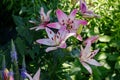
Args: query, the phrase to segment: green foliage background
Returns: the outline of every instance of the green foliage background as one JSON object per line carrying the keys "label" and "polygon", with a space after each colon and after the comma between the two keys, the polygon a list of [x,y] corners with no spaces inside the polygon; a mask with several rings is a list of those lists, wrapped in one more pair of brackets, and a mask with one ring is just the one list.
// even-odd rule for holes
{"label": "green foliage background", "polygon": [[[57,21],[55,13],[56,8],[57,9],[62,9],[65,13],[69,14],[71,10],[75,8],[79,8],[79,5],[73,2],[71,2],[75,0],[21,0],[3,0],[0,4],[1,11],[0,16],[1,16],[0,33],[0,44],[0,54],[6,56],[6,64],[9,70],[11,63],[10,54],[11,48],[10,43],[10,39],[13,38],[15,43],[18,54],[18,62],[19,68],[21,68],[23,55],[25,55],[26,65],[27,71],[34,74],[40,66],[41,70],[41,80],[119,80],[120,76],[120,23],[120,0],[93,0],[92,1],[91,5],[89,2],[90,0],[87,0],[88,7],[93,10],[102,17],[100,18],[87,19],[85,20],[89,21],[88,25],[83,29],[82,34],[83,38],[85,39],[93,35],[99,35],[100,37],[98,41],[98,42],[93,44],[93,49],[100,48],[100,49],[99,53],[95,56],[95,59],[99,61],[104,66],[100,67],[91,66],[93,70],[93,75],[89,75],[89,74],[83,67],[80,63],[79,60],[74,58],[75,56],[79,54],[79,46],[82,42],[77,41],[75,38],[70,38],[68,41],[68,46],[70,46],[66,49],[72,49],[72,51],[58,49],[58,50],[50,52],[51,53],[46,53],[45,50],[47,46],[36,44],[35,41],[40,38],[47,37],[44,35],[46,35],[45,31],[39,30],[41,31],[30,31],[29,28],[35,26],[35,25],[29,23],[28,21],[32,19],[33,20],[37,20],[39,23],[39,13],[40,7],[44,7],[44,8],[46,12],[51,9],[52,10],[51,17],[51,22]],[[80,15],[78,12],[77,17],[78,18],[84,19]],[[2,56],[0,56],[0,63],[2,63]],[[9,39],[9,36],[10,32],[11,34],[12,32],[11,36]],[[7,29],[7,31],[3,32],[4,29]],[[2,69],[2,65],[0,65],[0,69]],[[5,40],[6,42],[3,41]]]}

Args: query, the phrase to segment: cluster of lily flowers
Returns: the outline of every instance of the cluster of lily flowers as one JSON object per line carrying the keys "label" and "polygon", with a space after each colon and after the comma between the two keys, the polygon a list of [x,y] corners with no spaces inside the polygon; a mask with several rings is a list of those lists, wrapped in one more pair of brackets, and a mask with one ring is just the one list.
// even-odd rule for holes
{"label": "cluster of lily flowers", "polygon": [[[35,41],[40,44],[46,45],[50,46],[44,51],[49,52],[55,50],[59,48],[66,48],[67,46],[66,41],[69,37],[73,36],[80,41],[82,41],[83,40],[80,34],[84,25],[85,26],[87,25],[87,21],[85,20],[76,19],[75,17],[78,11],[77,9],[72,10],[70,14],[69,15],[65,14],[62,10],[58,9],[57,8],[56,13],[58,21],[59,22],[56,22],[50,23],[50,16],[51,10],[48,11],[46,15],[42,6],[40,12],[41,22],[39,25],[39,26],[34,27],[30,28],[30,30],[35,29],[35,31],[46,29],[44,30],[47,32],[48,38],[43,39],[39,39]],[[81,50],[79,59],[80,59],[81,64],[88,70],[90,74],[92,74],[92,70],[90,66],[88,64],[94,65],[97,66],[101,66],[101,64],[96,61],[96,60],[92,58],[98,53],[99,49],[97,49],[91,52],[91,47],[92,43],[93,43],[99,38],[98,34],[97,36],[93,36],[84,41],[85,48],[83,49],[82,45],[81,48]],[[82,15],[82,17],[87,18],[92,18],[96,17],[99,18],[100,16],[96,14],[91,10],[88,10],[85,0],[80,0],[80,11]],[[59,32],[55,33],[52,31],[52,28],[59,30],[57,31]],[[34,21],[29,21],[32,22]]]}
{"label": "cluster of lily flowers", "polygon": [[[42,30],[44,29],[46,32],[49,38],[41,39],[36,40],[37,43],[49,46],[45,51],[48,52],[55,50],[59,48],[66,48],[67,46],[66,41],[69,37],[73,36],[80,41],[84,41],[83,40],[80,34],[82,30],[83,26],[85,26],[87,25],[87,21],[85,20],[76,19],[75,17],[78,11],[77,9],[72,10],[70,14],[69,15],[65,14],[62,10],[58,9],[57,8],[56,13],[58,21],[59,22],[56,22],[50,23],[50,16],[51,10],[48,11],[47,14],[44,12],[44,8],[42,7],[41,6],[40,15],[41,19],[41,23],[37,26],[30,28],[30,30],[36,29],[35,30],[35,31]],[[101,66],[101,64],[96,61],[96,60],[92,58],[98,53],[99,49],[98,49],[91,51],[91,47],[92,43],[93,43],[99,38],[98,34],[97,36],[93,36],[87,39],[83,42],[85,46],[85,48],[84,49],[81,45],[81,50],[80,54],[79,59],[82,65],[87,69],[90,74],[92,74],[92,70],[89,64],[97,66]],[[84,18],[88,18],[101,17],[93,12],[94,11],[88,10],[85,0],[80,0],[80,10],[79,10]],[[21,71],[21,76],[25,79],[29,78],[31,80],[40,80],[40,69],[38,69],[38,70],[34,76],[33,75],[33,79],[30,74],[27,73],[25,65],[25,61],[23,61],[23,65]],[[6,80],[14,80],[14,74],[12,70],[12,68],[9,72],[8,70],[5,66],[2,72],[3,78],[1,79]],[[16,65],[17,63],[17,55],[14,44],[12,41],[12,46],[11,57],[13,62],[15,61]],[[58,32],[56,34],[52,29],[52,28],[57,29]],[[30,20],[31,23],[33,23],[35,22]]]}

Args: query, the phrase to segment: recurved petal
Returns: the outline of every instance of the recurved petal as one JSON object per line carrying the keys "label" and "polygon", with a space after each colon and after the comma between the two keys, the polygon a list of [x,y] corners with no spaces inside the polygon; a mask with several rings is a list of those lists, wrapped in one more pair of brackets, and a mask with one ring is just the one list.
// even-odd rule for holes
{"label": "recurved petal", "polygon": [[70,13],[69,18],[72,20],[74,20],[75,16],[78,11],[79,10],[75,9]]}
{"label": "recurved petal", "polygon": [[90,66],[87,64],[83,62],[80,63],[87,69],[90,74],[92,74],[92,70]]}
{"label": "recurved petal", "polygon": [[84,26],[87,25],[87,21],[85,20],[74,20],[75,28],[76,29],[78,29],[80,26],[80,24]]}
{"label": "recurved petal", "polygon": [[37,42],[37,43],[46,45],[53,46],[55,45],[55,42],[53,40],[49,39],[39,39],[35,41]]}
{"label": "recurved petal", "polygon": [[70,37],[75,35],[75,33],[66,33],[64,40],[63,38],[63,42],[64,42]]}
{"label": "recurved petal", "polygon": [[66,48],[67,44],[66,46],[66,43],[62,43],[58,46],[61,48]]}
{"label": "recurved petal", "polygon": [[61,27],[61,25],[57,22],[53,23],[50,23],[46,25],[51,28],[60,29]]}
{"label": "recurved petal", "polygon": [[40,80],[40,67],[34,76],[33,79],[34,80]]}
{"label": "recurved petal", "polygon": [[46,52],[52,51],[57,49],[59,47],[48,47],[46,50]]}
{"label": "recurved petal", "polygon": [[59,8],[56,12],[57,17],[59,22],[62,24],[66,23],[68,18],[66,14],[62,11],[61,11]]}
{"label": "recurved petal", "polygon": [[100,62],[99,64],[95,59],[89,59],[84,62],[86,62],[92,65],[99,66],[101,66]]}
{"label": "recurved petal", "polygon": [[84,44],[86,44],[90,41],[92,43],[93,43],[100,37],[97,35],[95,36],[91,36],[93,37],[87,38],[84,42]]}
{"label": "recurved petal", "polygon": [[79,40],[82,41],[82,39],[81,35],[76,35],[78,36],[74,36]]}

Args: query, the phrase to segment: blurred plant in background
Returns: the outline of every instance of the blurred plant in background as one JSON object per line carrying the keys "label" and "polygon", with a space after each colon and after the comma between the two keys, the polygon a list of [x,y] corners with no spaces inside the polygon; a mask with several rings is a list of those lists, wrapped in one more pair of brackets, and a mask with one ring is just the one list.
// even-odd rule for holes
{"label": "blurred plant in background", "polygon": [[[119,26],[120,18],[120,1],[118,0],[86,0],[86,3],[89,10],[92,10],[97,14],[101,16],[101,18],[83,18],[81,13],[79,11],[76,15],[77,20],[78,19],[87,20],[88,22],[87,26],[84,26],[81,32],[81,28],[80,30],[81,35],[83,38],[83,40],[94,35],[98,35],[100,36],[96,45],[96,42],[92,44],[92,48],[90,49],[94,50],[99,48],[100,49],[99,54],[98,54],[93,58],[98,61],[103,65],[100,67],[98,67],[90,65],[93,71],[93,73],[91,76],[89,73],[81,64],[78,58],[75,57],[79,56],[80,50],[80,44],[81,44],[85,45],[80,41],[73,37],[70,37],[67,41],[67,46],[68,44],[67,50],[65,49],[58,49],[49,53],[46,53],[45,50],[47,46],[36,44],[36,40],[40,38],[46,38],[46,33],[44,30],[36,31],[31,31],[29,30],[31,27],[39,25],[40,21],[39,12],[40,8],[43,7],[46,14],[48,10],[52,10],[51,14],[50,15],[50,22],[57,22],[56,13],[54,12],[58,9],[61,9],[63,11],[67,14],[69,14],[72,10],[76,8],[79,10],[80,8],[79,1],[73,0],[32,0],[28,1],[20,0],[3,0],[0,4],[1,13],[0,15],[1,19],[0,26],[0,55],[2,55],[0,59],[0,63],[5,63],[4,66],[0,64],[0,74],[4,70],[3,67],[9,69],[9,71],[13,71],[13,75],[19,74],[19,79],[23,80],[20,75],[19,73],[20,73],[24,67],[24,71],[30,73],[31,73],[32,77],[40,67],[41,71],[40,78],[42,80],[119,80],[120,75],[120,35],[119,37],[120,31],[120,24]],[[13,62],[12,64],[10,54],[11,48],[11,38],[13,39],[16,46],[17,56],[17,62]],[[35,24],[31,24],[30,25],[29,20],[35,21],[37,23]],[[5,62],[2,61],[4,61],[3,56],[5,56]],[[1,80],[2,80],[2,75],[0,75],[0,76]],[[23,63],[26,62],[26,65]],[[18,66],[19,68],[15,67]]]}

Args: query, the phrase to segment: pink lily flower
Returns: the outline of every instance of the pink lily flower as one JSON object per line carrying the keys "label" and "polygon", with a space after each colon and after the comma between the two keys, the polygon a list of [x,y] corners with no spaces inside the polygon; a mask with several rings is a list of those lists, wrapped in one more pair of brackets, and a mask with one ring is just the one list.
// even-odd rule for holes
{"label": "pink lily flower", "polygon": [[80,0],[80,7],[81,15],[82,13],[83,17],[88,18],[94,18],[95,17],[100,18],[100,16],[96,14],[91,10],[88,10],[85,0]]}
{"label": "pink lily flower", "polygon": [[94,43],[97,39],[98,41],[99,36],[97,35],[95,36],[93,36],[89,38],[84,41],[84,44],[86,44],[90,41],[92,43]]}
{"label": "pink lily flower", "polygon": [[[79,27],[81,23],[81,25],[86,25],[87,23],[87,21],[83,20],[79,20],[75,19],[75,16],[78,11],[76,10],[78,9],[74,9],[70,14],[70,15],[67,16],[62,10],[58,9],[56,12],[57,18],[58,18],[58,22],[48,24],[47,26],[51,27],[52,28],[60,29],[62,27],[66,27],[66,30],[68,30],[70,34],[72,32],[76,33],[76,31]],[[81,41],[81,37],[79,37],[80,39]],[[73,35],[76,36],[76,35],[77,34]],[[78,36],[80,36],[79,34]],[[61,25],[62,25],[62,26],[61,27]]]}
{"label": "pink lily flower", "polygon": [[97,66],[101,66],[100,62],[99,64],[95,59],[92,58],[98,53],[99,49],[95,50],[91,52],[90,50],[91,46],[91,42],[89,41],[84,49],[83,49],[82,45],[81,48],[80,61],[83,66],[87,69],[90,74],[92,74],[92,70],[90,66],[88,64],[94,65]]}
{"label": "pink lily flower", "polygon": [[51,29],[47,28],[46,29],[47,34],[49,38],[47,39],[40,39],[36,41],[37,43],[47,45],[52,47],[48,47],[46,50],[46,52],[53,51],[51,50],[56,50],[58,48],[66,48],[66,43],[65,42],[69,37],[74,35],[74,33],[67,33],[67,32],[64,27],[60,29],[59,30],[56,35]]}
{"label": "pink lily flower", "polygon": [[33,78],[30,76],[31,75],[25,72],[26,76],[31,80],[40,80],[40,68],[39,68],[35,75],[34,74]]}
{"label": "pink lily flower", "polygon": [[[42,6],[40,12],[41,19],[41,23],[37,26],[30,28],[30,30],[36,29],[35,30],[37,31],[41,29],[45,29],[47,26],[47,25],[50,21],[50,16],[51,10],[48,11],[47,14],[45,14],[44,9]],[[34,23],[36,22],[30,20],[29,22]]]}

